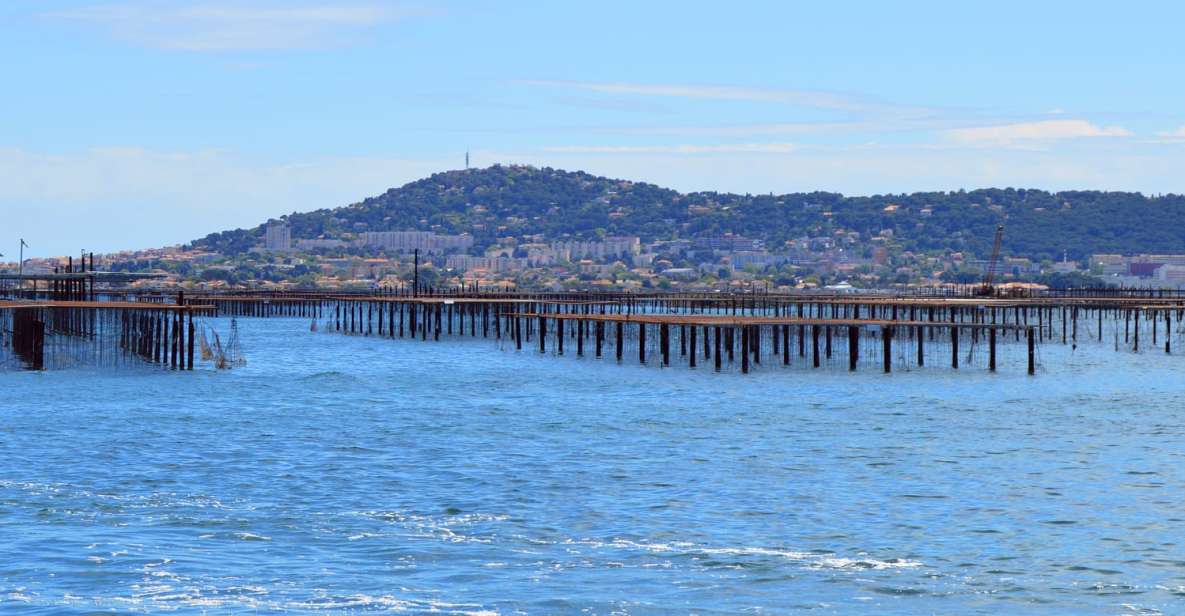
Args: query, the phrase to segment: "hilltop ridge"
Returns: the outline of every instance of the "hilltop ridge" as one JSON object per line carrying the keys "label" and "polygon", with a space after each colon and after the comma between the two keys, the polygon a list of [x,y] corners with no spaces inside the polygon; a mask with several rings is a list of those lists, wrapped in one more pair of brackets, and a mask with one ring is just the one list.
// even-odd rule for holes
{"label": "hilltop ridge", "polygon": [[[346,206],[282,216],[296,238],[330,238],[359,232],[414,229],[473,234],[477,250],[493,244],[501,237],[543,236],[546,240],[595,238],[607,235],[636,235],[647,241],[734,233],[763,240],[772,252],[792,239],[856,232],[864,239],[888,235],[902,251],[964,251],[977,256],[989,254],[995,225],[1005,223],[1004,253],[1038,259],[1083,258],[1091,253],[1185,252],[1185,197],[1174,195],[1151,197],[1138,193],[1000,188],[852,197],[826,192],[755,195],[711,192],[682,193],[652,184],[596,176],[584,172],[513,165],[495,165],[487,168],[441,172]],[[233,255],[247,251],[263,237],[264,225],[212,234],[193,242],[193,246]]]}

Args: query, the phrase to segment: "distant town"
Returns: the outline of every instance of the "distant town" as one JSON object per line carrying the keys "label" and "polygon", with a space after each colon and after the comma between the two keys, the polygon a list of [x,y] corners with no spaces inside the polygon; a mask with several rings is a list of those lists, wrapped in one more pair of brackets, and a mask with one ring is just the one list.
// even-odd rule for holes
{"label": "distant town", "polygon": [[[344,234],[337,238],[298,238],[284,221],[268,222],[263,239],[249,251],[238,256],[180,246],[96,255],[93,263],[98,271],[150,273],[153,277],[134,284],[165,289],[369,289],[404,286],[412,280],[417,253],[421,285],[430,286],[480,285],[485,288],[660,290],[700,291],[824,289],[837,292],[873,289],[971,284],[982,278],[990,261],[953,251],[939,256],[896,250],[891,229],[868,238],[855,231],[840,230],[826,236],[803,237],[772,249],[761,240],[733,234],[647,242],[636,236],[606,236],[596,241],[551,241],[539,235],[500,238],[495,245],[475,254],[473,236],[440,234],[429,231],[385,231]],[[1045,288],[1040,280],[1056,275],[1086,285],[1176,289],[1185,287],[1185,254],[1093,254],[1086,263],[1069,260],[1037,261],[1021,256],[1001,256],[996,268],[997,281],[1005,287]],[[27,259],[21,269],[16,262],[0,263],[1,271],[31,275],[65,271],[70,257]]]}

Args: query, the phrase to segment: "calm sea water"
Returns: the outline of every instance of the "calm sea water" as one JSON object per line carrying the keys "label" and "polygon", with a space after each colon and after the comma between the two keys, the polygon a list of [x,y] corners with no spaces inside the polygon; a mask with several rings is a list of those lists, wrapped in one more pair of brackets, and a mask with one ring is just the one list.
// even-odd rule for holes
{"label": "calm sea water", "polygon": [[1010,347],[1003,371],[930,369],[914,372],[765,370],[746,376],[514,353],[482,341],[432,344],[310,333],[306,321],[243,320],[247,366],[229,372],[87,371],[0,373],[0,611],[36,614],[173,611],[212,614],[254,612],[624,613],[1136,614],[1185,613],[1185,358],[1045,345],[1038,377],[1024,376],[1022,347]]}

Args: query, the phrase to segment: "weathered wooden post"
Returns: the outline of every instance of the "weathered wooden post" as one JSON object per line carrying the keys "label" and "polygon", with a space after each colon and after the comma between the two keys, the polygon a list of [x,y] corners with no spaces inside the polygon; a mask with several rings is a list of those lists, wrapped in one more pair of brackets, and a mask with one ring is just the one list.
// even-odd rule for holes
{"label": "weathered wooden post", "polygon": [[812,349],[812,365],[815,369],[820,367],[819,339],[820,337],[820,330],[818,325],[811,325]]}
{"label": "weathered wooden post", "polygon": [[660,343],[662,358],[662,364],[665,366],[669,366],[670,360],[670,354],[669,325],[665,322],[660,324]]}
{"label": "weathered wooden post", "polygon": [[188,346],[186,355],[187,355],[185,363],[185,370],[193,370],[193,308],[186,308],[185,310],[186,314],[190,315],[190,328],[188,328],[188,333],[190,333],[190,338],[186,341]]}
{"label": "weathered wooden post", "polygon": [[1035,354],[1034,333],[1031,327],[1027,329],[1027,340],[1028,362],[1028,375],[1035,375]]}
{"label": "weathered wooden post", "polygon": [[994,372],[996,371],[996,328],[989,328],[989,371]]}
{"label": "weathered wooden post", "polygon": [[747,374],[749,371],[749,341],[748,328],[743,326],[738,329],[741,337],[741,350],[742,360],[741,369],[743,374]]}
{"label": "weathered wooden post", "polygon": [[722,346],[722,331],[720,326],[716,326],[714,329],[714,367],[716,371],[720,371],[722,366],[722,358],[721,354]]}
{"label": "weathered wooden post", "polygon": [[31,361],[31,366],[33,370],[43,370],[45,366],[44,357],[45,327],[45,321],[38,319],[31,322],[31,342],[32,346]]}
{"label": "weathered wooden post", "polygon": [[883,326],[882,331],[883,369],[884,373],[890,373],[891,369],[891,362],[892,358],[891,351],[891,343],[893,335],[893,327],[889,326]]}
{"label": "weathered wooden post", "polygon": [[1170,308],[1169,310],[1165,310],[1165,353],[1168,354],[1171,352],[1171,314],[1172,312]]}
{"label": "weathered wooden post", "polygon": [[852,372],[856,371],[856,363],[860,356],[860,328],[856,326],[852,325],[847,326],[847,370]]}
{"label": "weathered wooden post", "polygon": [[957,325],[952,325],[950,334],[951,338],[951,361],[952,369],[958,369],[959,365],[959,329]]}

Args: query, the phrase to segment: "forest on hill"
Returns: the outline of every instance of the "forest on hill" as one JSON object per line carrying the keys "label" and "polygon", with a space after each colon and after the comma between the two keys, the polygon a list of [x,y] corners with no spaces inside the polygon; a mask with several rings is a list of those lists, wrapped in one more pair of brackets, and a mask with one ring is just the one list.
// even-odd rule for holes
{"label": "forest on hill", "polygon": [[[1096,253],[1185,253],[1185,195],[1148,196],[1127,192],[1074,191],[1054,192],[1031,189],[1001,188],[852,197],[826,192],[780,194],[683,193],[653,185],[549,168],[497,165],[486,168],[438,173],[348,206],[287,215],[281,218],[291,226],[293,238],[334,238],[365,231],[423,230],[475,236],[477,249],[494,244],[499,237],[542,236],[545,240],[592,239],[607,235],[636,235],[647,241],[732,233],[764,240],[772,252],[794,239],[857,231],[864,240],[890,229],[896,246],[913,252],[960,251],[985,258],[990,252],[995,226],[1005,224],[1003,252],[1008,255],[1057,260],[1065,253],[1074,260]],[[211,234],[192,243],[193,247],[233,254],[245,252],[262,239],[265,224],[256,227]]]}

